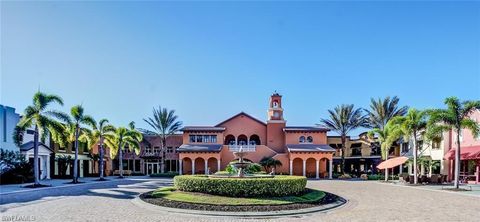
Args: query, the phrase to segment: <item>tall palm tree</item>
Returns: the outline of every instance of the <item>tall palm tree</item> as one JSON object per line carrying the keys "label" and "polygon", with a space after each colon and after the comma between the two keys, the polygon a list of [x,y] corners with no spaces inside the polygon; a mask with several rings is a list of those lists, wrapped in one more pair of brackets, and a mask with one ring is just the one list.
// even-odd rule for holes
{"label": "tall palm tree", "polygon": [[341,136],[341,141],[342,145],[341,150],[342,150],[341,155],[342,160],[341,163],[341,172],[343,175],[345,168],[345,150],[346,138],[349,132],[360,127],[365,127],[367,122],[365,117],[362,112],[362,109],[359,108],[355,109],[353,104],[348,105],[343,103],[342,105],[335,107],[334,110],[328,110],[329,114],[329,119],[321,119],[321,125],[337,133]]}
{"label": "tall palm tree", "polygon": [[96,125],[96,123],[93,117],[84,114],[84,108],[80,105],[76,105],[71,108],[71,123],[69,124],[73,124],[74,134],[75,135],[74,142],[74,146],[75,156],[74,160],[73,183],[78,183],[78,144],[79,138],[86,128],[83,127],[83,125],[87,125],[91,127],[97,126]]}
{"label": "tall palm tree", "polygon": [[140,142],[142,138],[142,134],[138,131],[134,129],[134,125],[133,122],[129,124],[130,128],[120,127],[116,128],[114,133],[112,137],[106,137],[104,143],[109,147],[111,152],[113,152],[113,155],[118,155],[119,163],[119,174],[120,172],[119,178],[123,178],[123,149],[127,149],[135,151],[136,154],[139,154],[140,150]]}
{"label": "tall palm tree", "polygon": [[370,128],[376,128],[383,129],[387,124],[389,120],[396,116],[402,116],[407,113],[408,107],[406,106],[399,107],[398,102],[399,104],[399,99],[396,95],[391,99],[389,96],[383,99],[379,98],[376,100],[373,98],[371,98],[370,110],[365,109],[368,117],[368,124]]}
{"label": "tall palm tree", "polygon": [[409,138],[413,138],[413,164],[414,184],[417,184],[418,180],[418,165],[417,161],[418,157],[418,142],[421,131],[425,130],[427,126],[427,121],[426,119],[427,115],[425,111],[420,111],[414,108],[410,108],[405,116],[397,116],[392,119],[391,123],[400,129],[406,142]]}
{"label": "tall palm tree", "polygon": [[457,97],[449,97],[445,99],[445,104],[447,105],[447,109],[433,109],[428,111],[430,118],[428,124],[428,134],[433,135],[440,135],[444,131],[448,131],[453,130],[456,134],[456,142],[457,148],[455,151],[455,161],[454,184],[455,188],[459,189],[460,159],[461,148],[460,143],[460,137],[462,129],[469,129],[475,137],[479,135],[480,131],[480,125],[473,120],[468,116],[476,110],[480,110],[480,100],[472,101],[465,101],[461,102]]}
{"label": "tall palm tree", "polygon": [[[390,125],[392,124],[388,124],[382,129],[378,128],[374,128],[374,129],[368,132],[368,136],[371,140],[372,139],[376,136],[381,148],[381,155],[383,160],[388,160],[388,156],[390,148],[394,142],[398,140],[400,138],[401,134],[402,133],[400,128],[395,126]],[[388,169],[385,169],[385,181],[388,181]]]}
{"label": "tall palm tree", "polygon": [[143,120],[150,125],[153,130],[142,129],[143,132],[149,134],[159,136],[161,140],[161,156],[162,154],[161,163],[161,173],[165,173],[166,143],[167,137],[171,136],[180,129],[182,125],[182,122],[177,120],[178,116],[175,114],[175,110],[169,110],[166,108],[161,108],[159,105],[158,109],[153,108],[153,118],[151,117]]}
{"label": "tall palm tree", "polygon": [[33,97],[33,104],[26,107],[26,108],[22,117],[16,126],[13,138],[18,147],[22,145],[24,133],[31,127],[33,126],[34,142],[34,177],[35,179],[33,187],[41,186],[39,179],[38,153],[39,139],[43,141],[50,135],[54,137],[52,139],[61,137],[62,127],[61,123],[57,120],[68,121],[68,116],[61,112],[49,109],[49,105],[56,103],[63,106],[63,101],[59,96],[51,94],[47,94],[40,92],[36,92]]}
{"label": "tall palm tree", "polygon": [[99,146],[99,176],[100,176],[99,180],[101,181],[105,180],[104,175],[104,155],[105,151],[104,149],[105,139],[111,139],[113,136],[114,131],[115,133],[115,128],[111,125],[109,123],[107,119],[101,119],[93,129],[90,134],[87,135],[88,146],[90,147],[94,146],[98,144]]}

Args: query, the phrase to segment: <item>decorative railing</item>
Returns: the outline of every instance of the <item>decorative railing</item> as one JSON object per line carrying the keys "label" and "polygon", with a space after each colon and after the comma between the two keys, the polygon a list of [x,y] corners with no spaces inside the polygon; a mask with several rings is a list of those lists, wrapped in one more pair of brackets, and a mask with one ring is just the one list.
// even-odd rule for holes
{"label": "decorative railing", "polygon": [[229,150],[233,152],[239,152],[241,150],[244,152],[255,152],[256,150],[256,145],[250,144],[248,145],[229,145]]}

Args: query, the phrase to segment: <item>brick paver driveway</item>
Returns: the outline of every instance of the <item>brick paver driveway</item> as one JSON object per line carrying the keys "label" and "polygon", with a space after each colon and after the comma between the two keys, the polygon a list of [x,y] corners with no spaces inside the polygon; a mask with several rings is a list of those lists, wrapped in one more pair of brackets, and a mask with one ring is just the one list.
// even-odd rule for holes
{"label": "brick paver driveway", "polygon": [[[122,181],[114,181],[98,184],[85,184],[80,186],[21,193],[13,195],[2,195],[2,203],[0,210],[3,220],[7,219],[12,216],[33,218],[37,221],[227,221],[238,221],[238,219],[174,214],[156,210],[152,211],[137,205],[133,200],[139,193],[148,191],[160,186],[168,186],[172,181],[168,179],[127,179]],[[308,187],[319,188],[342,196],[348,199],[349,203],[344,207],[329,212],[285,218],[267,219],[269,220],[290,221],[295,220],[300,221],[477,221],[480,217],[480,198],[443,192],[423,190],[382,184],[375,182],[347,181],[309,181]],[[264,219],[245,219],[247,221],[266,220]]]}

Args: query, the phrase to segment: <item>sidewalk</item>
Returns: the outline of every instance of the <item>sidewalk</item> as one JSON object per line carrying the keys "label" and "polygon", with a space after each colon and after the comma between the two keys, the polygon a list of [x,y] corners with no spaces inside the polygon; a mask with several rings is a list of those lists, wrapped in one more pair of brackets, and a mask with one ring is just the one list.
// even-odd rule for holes
{"label": "sidewalk", "polygon": [[461,183],[460,188],[466,189],[468,191],[452,191],[447,189],[452,188],[453,188],[453,184],[428,185],[416,185],[418,186],[408,185],[398,181],[395,181],[390,183],[378,182],[381,184],[389,185],[400,186],[417,189],[434,191],[451,193],[464,195],[480,197],[480,184],[462,184]]}
{"label": "sidewalk", "polygon": [[[33,184],[34,183],[14,184],[0,185],[0,195],[4,195],[13,193],[24,192],[39,190],[49,189],[61,187],[80,186],[86,184],[99,183],[112,182],[110,181],[122,180],[117,178],[117,176],[108,176],[110,177],[105,177],[106,181],[96,181],[100,178],[96,177],[90,177],[78,178],[81,183],[75,184],[71,184],[72,179],[55,179],[41,180],[40,183],[44,185],[50,185],[50,187],[34,188],[26,188],[25,186]],[[129,176],[124,179],[144,179],[150,177],[144,176]]]}

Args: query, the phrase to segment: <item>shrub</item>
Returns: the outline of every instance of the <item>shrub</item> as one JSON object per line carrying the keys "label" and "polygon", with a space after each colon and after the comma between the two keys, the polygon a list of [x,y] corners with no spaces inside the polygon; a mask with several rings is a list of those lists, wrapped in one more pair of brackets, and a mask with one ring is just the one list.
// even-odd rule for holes
{"label": "shrub", "polygon": [[368,175],[366,174],[361,174],[360,179],[367,180],[368,179]]}
{"label": "shrub", "polygon": [[237,197],[277,196],[297,195],[304,192],[307,181],[306,177],[298,176],[277,176],[273,178],[209,178],[205,176],[189,175],[183,175],[174,177],[174,184],[176,189],[188,192],[197,192],[217,195]]}
{"label": "shrub", "polygon": [[248,166],[245,170],[245,173],[249,174],[253,174],[258,173],[262,171],[262,167],[261,165],[256,163],[252,163],[252,164]]}
{"label": "shrub", "polygon": [[352,178],[351,175],[347,174],[342,174],[344,175],[341,175],[337,178],[342,179],[351,179]]}
{"label": "shrub", "polygon": [[0,149],[0,184],[19,183],[29,182],[33,180],[33,169],[31,164],[26,160],[24,155],[17,151],[11,151]]}
{"label": "shrub", "polygon": [[168,172],[166,173],[160,173],[150,174],[150,177],[159,177],[172,178],[178,175],[178,173],[176,172]]}

